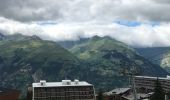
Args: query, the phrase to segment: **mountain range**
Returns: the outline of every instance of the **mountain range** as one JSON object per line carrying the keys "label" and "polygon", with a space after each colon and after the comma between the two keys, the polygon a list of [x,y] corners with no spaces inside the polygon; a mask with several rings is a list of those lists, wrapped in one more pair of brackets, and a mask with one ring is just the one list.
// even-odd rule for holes
{"label": "mountain range", "polygon": [[163,68],[168,72],[170,73],[170,47],[150,47],[148,48],[138,48],[136,49],[140,55],[151,61],[151,62],[161,66]]}
{"label": "mountain range", "polygon": [[33,82],[37,82],[41,79],[44,79],[48,81],[60,81],[63,79],[77,79],[87,81],[90,83],[94,84],[96,89],[101,89],[108,90],[117,87],[122,87],[128,85],[128,79],[126,73],[134,68],[136,75],[162,76],[166,76],[168,73],[162,68],[158,65],[153,63],[142,56],[134,49],[123,43],[109,37],[103,37],[95,36],[91,38],[86,38],[75,41],[70,41],[56,42],[43,40],[36,36],[25,36],[20,34],[8,35],[0,34],[0,87],[7,87],[19,89],[21,90],[23,95],[24,95],[28,86]]}

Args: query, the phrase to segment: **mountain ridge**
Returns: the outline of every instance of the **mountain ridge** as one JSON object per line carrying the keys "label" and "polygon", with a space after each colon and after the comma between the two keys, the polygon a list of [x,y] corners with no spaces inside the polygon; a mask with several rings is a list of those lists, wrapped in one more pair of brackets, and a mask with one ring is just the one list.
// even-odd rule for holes
{"label": "mountain ridge", "polygon": [[[109,37],[94,37],[90,39],[83,44],[81,44],[70,49],[69,50],[79,58],[84,60],[88,60],[88,59],[92,60],[92,61],[96,59],[101,59],[99,58],[106,60],[113,60],[117,59],[122,61],[121,64],[122,62],[127,63],[131,62],[135,63],[139,60],[143,60],[143,63],[151,64],[151,66],[157,66],[154,68],[160,68],[156,65],[150,63],[152,62],[146,61],[146,59],[137,54],[136,50],[123,43]],[[91,58],[96,58],[94,59],[89,59]]]}
{"label": "mountain ridge", "polygon": [[101,89],[109,90],[110,88],[126,86],[128,85],[128,80],[127,76],[122,76],[122,71],[127,70],[131,70],[132,66],[136,66],[136,69],[139,73],[139,75],[162,76],[166,76],[168,73],[158,66],[151,63],[144,58],[137,54],[135,50],[127,45],[123,43],[109,37],[98,37],[98,36],[88,39],[86,39],[80,42],[76,42],[70,49],[66,49],[57,43],[56,42],[48,41],[37,38],[37,36],[30,37],[28,36],[18,35],[13,37],[11,38],[6,38],[6,40],[0,40],[0,82],[1,80],[0,86],[7,87],[17,88],[22,90],[23,94],[25,94],[27,86],[31,84],[32,82],[36,82],[42,79],[49,81],[60,81],[65,78],[74,79],[78,79],[87,81],[92,84],[94,84],[96,89]]}
{"label": "mountain ridge", "polygon": [[146,58],[152,62],[159,65],[167,71],[170,72],[170,47],[151,47],[149,48],[136,48],[136,49],[139,53],[140,55]]}

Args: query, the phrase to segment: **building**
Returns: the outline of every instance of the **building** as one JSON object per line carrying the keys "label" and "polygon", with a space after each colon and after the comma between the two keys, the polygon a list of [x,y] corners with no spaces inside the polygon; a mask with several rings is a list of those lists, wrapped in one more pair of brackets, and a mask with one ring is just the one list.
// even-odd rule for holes
{"label": "building", "polygon": [[105,92],[104,95],[104,100],[129,100],[125,98],[124,97],[128,96],[131,92],[131,88],[117,88],[112,90],[108,92]]}
{"label": "building", "polygon": [[19,100],[19,96],[20,92],[18,90],[8,89],[4,88],[0,88],[0,100]]}
{"label": "building", "polygon": [[[117,88],[115,89],[114,89],[108,92],[105,92],[103,98],[104,96],[104,100],[134,100],[134,96],[133,92],[131,88]],[[151,93],[138,93],[136,94],[137,100],[148,100],[148,98],[153,94]]]}
{"label": "building", "polygon": [[95,100],[95,92],[94,87],[93,85],[83,81],[75,80],[74,81],[68,80],[62,80],[62,82],[47,82],[44,80],[43,80],[38,83],[33,83],[32,86],[32,100]]}
{"label": "building", "polygon": [[[152,92],[153,92],[153,91],[155,87],[155,83],[157,79],[157,77],[142,76],[135,76],[134,78],[137,91],[142,92],[147,92],[145,93]],[[158,78],[160,83],[161,83],[162,87],[165,92],[170,92],[170,76],[168,76],[164,78],[162,77],[160,77]]]}

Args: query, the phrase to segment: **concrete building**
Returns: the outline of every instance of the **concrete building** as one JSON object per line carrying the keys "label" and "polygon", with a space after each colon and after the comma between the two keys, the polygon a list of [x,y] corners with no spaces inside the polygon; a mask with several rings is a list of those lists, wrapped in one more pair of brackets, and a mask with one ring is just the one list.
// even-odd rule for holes
{"label": "concrete building", "polygon": [[[155,83],[157,79],[157,77],[142,76],[135,76],[135,78],[134,78],[137,91],[142,92],[148,92],[146,93],[150,92],[153,92],[155,85]],[[160,84],[161,82],[162,87],[165,92],[170,92],[170,76],[168,76],[164,78],[162,77],[158,77]]]}
{"label": "concrete building", "polygon": [[62,80],[62,82],[47,82],[44,80],[43,80],[38,83],[33,83],[32,86],[32,100],[95,100],[95,92],[94,87],[93,85],[83,81],[75,80],[74,81],[68,80]]}

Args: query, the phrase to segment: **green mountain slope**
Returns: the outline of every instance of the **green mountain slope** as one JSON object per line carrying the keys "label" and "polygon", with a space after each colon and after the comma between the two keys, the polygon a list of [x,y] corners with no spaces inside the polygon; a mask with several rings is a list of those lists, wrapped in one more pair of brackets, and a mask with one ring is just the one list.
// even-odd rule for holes
{"label": "green mountain slope", "polygon": [[151,48],[138,48],[136,49],[139,53],[140,54],[151,61],[152,62],[159,65],[169,72],[170,74],[170,47],[153,47]]}
{"label": "green mountain slope", "polygon": [[80,59],[93,65],[89,69],[89,70],[94,68],[97,72],[98,70],[100,74],[107,75],[119,76],[120,74],[119,75],[120,70],[127,70],[131,69],[132,66],[135,66],[138,73],[138,74],[143,75],[157,76],[161,76],[167,74],[164,70],[157,65],[152,64],[152,63],[136,53],[136,51],[123,43],[110,38],[111,37],[101,37],[95,36],[88,41],[84,43],[78,44],[80,45],[75,45],[74,47],[70,49],[70,53],[71,52],[77,56]]}
{"label": "green mountain slope", "polygon": [[41,79],[45,79],[48,81],[60,81],[60,80],[65,78],[66,77],[73,77],[70,75],[68,75],[71,70],[72,72],[72,69],[76,69],[78,61],[76,57],[59,45],[58,45],[54,42],[46,41],[38,39],[36,39],[33,37],[29,37],[29,39],[18,39],[6,40],[0,41],[0,86],[5,87],[10,87],[20,89],[22,90],[22,93],[26,91],[27,87],[27,86],[32,84],[32,82],[36,82],[40,80]]}
{"label": "green mountain slope", "polygon": [[61,45],[63,45],[61,46],[67,49],[69,49],[76,45],[83,43],[89,40],[89,38],[79,38],[81,39],[77,40],[71,41],[73,40],[67,41],[62,41],[56,42]]}
{"label": "green mountain slope", "polygon": [[127,86],[128,80],[127,76],[123,76],[122,72],[129,70],[134,66],[136,67],[136,71],[139,75],[162,76],[168,75],[166,74],[168,73],[158,66],[155,65],[145,59],[137,54],[133,49],[124,44],[109,37],[100,37],[96,36],[90,39],[86,39],[85,41],[79,42],[71,46],[70,52],[54,42],[42,40],[36,36],[25,36],[17,34],[18,35],[6,36],[1,36],[3,37],[0,41],[0,86],[5,87],[9,87],[16,88],[22,90],[22,95],[26,90],[27,86],[34,82],[41,80],[39,79],[44,79],[48,81],[60,81],[65,78],[72,79],[72,80],[76,78],[78,79],[87,81],[95,85],[96,89],[102,88],[110,90],[111,88],[118,87]]}
{"label": "green mountain slope", "polygon": [[[98,59],[98,57],[102,57],[106,52],[112,53],[112,50],[121,52],[122,53],[124,52],[125,54],[125,52],[130,55],[131,55],[131,54],[133,50],[123,43],[110,38],[111,37],[104,37],[104,38],[97,36],[92,37],[94,38],[89,39],[89,41],[79,44],[81,45],[76,45],[72,48],[69,50],[81,59],[90,59],[88,58]],[[106,54],[105,56],[107,56]]]}

